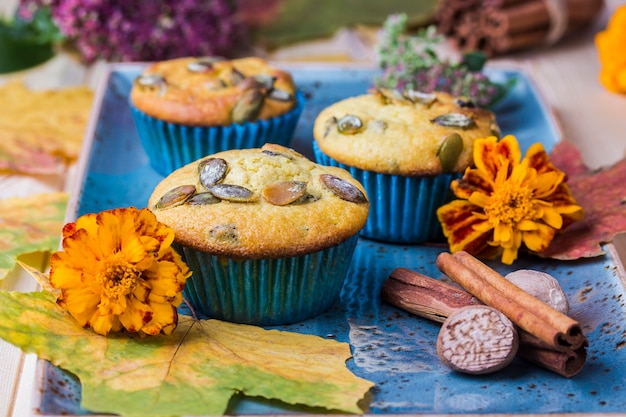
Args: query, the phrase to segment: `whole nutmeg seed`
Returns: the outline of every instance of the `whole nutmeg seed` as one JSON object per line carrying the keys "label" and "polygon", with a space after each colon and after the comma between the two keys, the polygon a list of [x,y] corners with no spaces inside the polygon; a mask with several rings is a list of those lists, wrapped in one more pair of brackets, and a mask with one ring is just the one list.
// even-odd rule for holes
{"label": "whole nutmeg seed", "polygon": [[557,280],[549,274],[541,271],[525,269],[521,269],[509,273],[504,277],[523,290],[530,294],[564,314],[568,314],[570,307],[567,298],[562,288]]}
{"label": "whole nutmeg seed", "polygon": [[469,374],[484,374],[493,372],[505,368],[514,358],[519,348],[519,336],[513,323],[503,314],[494,308],[487,306],[478,305],[461,308],[454,312],[444,321],[437,339],[437,352],[440,359],[445,365],[456,371]]}

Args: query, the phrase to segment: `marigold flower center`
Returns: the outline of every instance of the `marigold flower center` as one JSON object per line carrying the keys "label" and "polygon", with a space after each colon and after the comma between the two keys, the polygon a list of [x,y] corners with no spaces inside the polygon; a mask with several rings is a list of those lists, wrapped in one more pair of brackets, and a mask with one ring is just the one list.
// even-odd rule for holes
{"label": "marigold flower center", "polygon": [[486,215],[491,219],[497,219],[499,222],[511,225],[518,223],[523,220],[532,218],[534,209],[532,201],[533,199],[533,190],[510,182],[506,182],[497,188],[491,197],[489,203],[484,209]]}
{"label": "marigold flower center", "polygon": [[124,261],[108,261],[100,272],[97,277],[97,281],[101,286],[104,293],[109,299],[117,299],[125,296],[131,293],[134,289],[138,280],[141,276],[142,272],[132,264]]}

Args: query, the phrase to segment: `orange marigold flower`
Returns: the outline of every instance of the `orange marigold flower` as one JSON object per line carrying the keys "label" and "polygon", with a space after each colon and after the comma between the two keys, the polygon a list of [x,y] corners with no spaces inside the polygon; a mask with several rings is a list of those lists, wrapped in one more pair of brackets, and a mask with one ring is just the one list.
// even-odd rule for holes
{"label": "orange marigold flower", "polygon": [[608,23],[606,30],[600,32],[595,36],[595,41],[601,65],[601,68],[599,77],[601,82],[607,90],[626,94],[626,5],[622,5],[616,8]]}
{"label": "orange marigold flower", "polygon": [[511,264],[516,260],[519,248],[524,244],[530,251],[541,252],[547,249],[557,230],[563,229],[583,216],[582,208],[577,205],[565,182],[566,176],[551,163],[541,143],[533,144],[522,161],[520,147],[515,137],[510,135],[499,141],[495,136],[475,141],[473,152],[475,168],[468,168],[461,179],[453,181],[452,190],[459,200],[455,200],[439,208],[437,214],[452,253],[463,250],[478,257],[489,258],[501,255],[502,263]]}
{"label": "orange marigold flower", "polygon": [[82,326],[91,327],[97,333],[104,335],[124,329],[141,334],[154,335],[161,333],[170,334],[178,323],[177,307],[182,301],[182,289],[191,273],[179,255],[171,246],[174,239],[174,231],[158,221],[148,209],[120,208],[99,213],[81,216],[76,222],[66,224],[63,229],[63,250],[53,254],[51,260],[50,283],[62,291],[58,301]]}

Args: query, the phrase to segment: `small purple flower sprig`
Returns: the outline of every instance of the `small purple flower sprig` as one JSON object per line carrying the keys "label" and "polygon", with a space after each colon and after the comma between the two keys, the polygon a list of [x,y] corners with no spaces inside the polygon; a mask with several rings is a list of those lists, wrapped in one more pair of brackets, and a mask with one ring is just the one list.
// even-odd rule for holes
{"label": "small purple flower sprig", "polygon": [[383,25],[377,47],[378,64],[383,73],[374,80],[375,87],[403,90],[412,89],[427,93],[435,91],[444,91],[457,96],[469,97],[475,105],[487,108],[492,106],[499,100],[504,97],[514,83],[514,80],[505,84],[494,83],[481,71],[487,60],[486,56],[480,52],[466,53],[460,62],[454,63],[439,57],[436,46],[444,40],[443,36],[437,34],[436,27],[432,25],[421,29],[413,36],[407,36],[407,14],[401,13],[388,16]]}
{"label": "small purple flower sprig", "polygon": [[245,43],[246,35],[245,27],[236,18],[237,9],[235,0],[140,0],[136,1],[118,0],[20,0],[20,15],[26,18],[40,8],[49,8],[53,20],[66,40],[72,43],[85,63],[92,63],[99,59],[115,62],[164,60],[185,56],[233,56],[236,50]]}

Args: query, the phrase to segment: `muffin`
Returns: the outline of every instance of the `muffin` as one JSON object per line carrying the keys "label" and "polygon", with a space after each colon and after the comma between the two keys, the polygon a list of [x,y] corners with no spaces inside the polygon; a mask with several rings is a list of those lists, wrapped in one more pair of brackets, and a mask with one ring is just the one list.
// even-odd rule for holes
{"label": "muffin", "polygon": [[346,98],[322,110],[315,120],[313,149],[317,163],[345,168],[365,187],[371,202],[370,215],[360,235],[368,238],[395,243],[418,243],[443,240],[443,235],[435,210],[451,198],[450,184],[452,180],[460,177],[465,169],[473,163],[472,150],[475,139],[500,134],[494,114],[486,109],[477,108],[470,100],[441,92],[427,94],[410,90],[400,92],[393,90],[379,89],[363,95]]}
{"label": "muffin", "polygon": [[164,176],[184,165],[207,155],[230,149],[260,148],[270,137],[273,143],[288,145],[304,106],[304,96],[297,89],[289,72],[270,66],[264,59],[253,57],[230,60],[210,57],[185,57],[155,63],[145,68],[141,75],[136,78],[130,91],[130,106],[142,144],[155,171]]}
{"label": "muffin", "polygon": [[297,152],[277,144],[267,144],[260,148],[223,151],[185,165],[162,180],[155,188],[147,204],[159,221],[175,230],[175,243],[193,274],[187,281],[183,294],[195,310],[211,317],[234,322],[261,325],[287,324],[307,319],[323,312],[337,301],[355,249],[360,230],[365,224],[370,204],[362,186],[343,169],[318,165]]}

